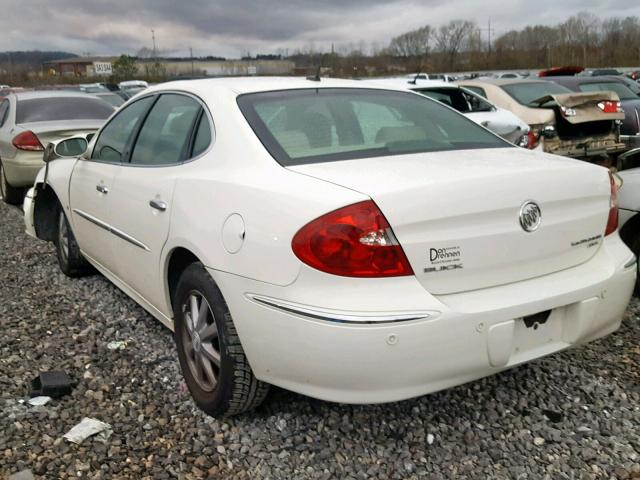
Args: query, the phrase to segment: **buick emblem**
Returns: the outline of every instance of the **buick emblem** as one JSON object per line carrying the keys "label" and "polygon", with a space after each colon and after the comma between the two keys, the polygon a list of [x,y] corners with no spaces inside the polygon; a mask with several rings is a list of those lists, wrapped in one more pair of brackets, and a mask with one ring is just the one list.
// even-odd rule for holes
{"label": "buick emblem", "polygon": [[528,232],[532,232],[536,230],[539,226],[541,221],[541,211],[539,206],[535,202],[531,201],[527,201],[522,205],[520,209],[519,220],[520,224],[524,231]]}

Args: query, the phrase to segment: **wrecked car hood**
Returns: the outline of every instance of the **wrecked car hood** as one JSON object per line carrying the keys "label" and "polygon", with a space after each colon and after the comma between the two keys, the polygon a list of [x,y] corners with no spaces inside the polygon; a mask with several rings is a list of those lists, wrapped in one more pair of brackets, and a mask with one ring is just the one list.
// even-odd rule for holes
{"label": "wrecked car hood", "polygon": [[[597,104],[604,101],[619,102],[619,98],[616,93],[608,91],[599,91],[601,92],[568,93],[564,94],[546,95],[530,102],[530,106],[542,108],[550,108],[553,106],[544,107],[545,104],[552,103],[560,107],[564,119],[573,124],[595,121],[612,120],[623,120],[625,116],[624,112],[606,113]],[[570,115],[565,114],[565,109],[572,109],[576,114]]]}

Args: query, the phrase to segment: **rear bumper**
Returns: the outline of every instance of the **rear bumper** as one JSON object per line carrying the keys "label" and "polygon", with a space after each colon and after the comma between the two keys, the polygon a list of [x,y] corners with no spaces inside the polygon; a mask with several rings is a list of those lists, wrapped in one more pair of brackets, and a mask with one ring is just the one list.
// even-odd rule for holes
{"label": "rear bumper", "polygon": [[4,167],[7,180],[12,187],[23,187],[32,186],[39,171],[44,166],[43,157],[43,152],[20,152],[13,158],[3,158],[2,162]]}
{"label": "rear bumper", "polygon": [[589,139],[572,141],[554,140],[544,142],[544,151],[546,152],[573,158],[586,158],[619,153],[627,150],[628,148],[622,140],[616,141],[613,137],[605,139]]}
{"label": "rear bumper", "polygon": [[[519,364],[593,340],[616,330],[630,298],[636,275],[635,258],[616,234],[606,238],[598,253],[587,263],[560,272],[516,283],[469,292],[435,297],[425,291],[414,277],[368,280],[334,277],[303,267],[297,280],[289,286],[279,287],[216,271],[210,270],[226,298],[245,351],[256,376],[261,380],[310,396],[331,401],[351,403],[373,403],[395,401],[422,395],[490,375]],[[551,309],[549,319],[536,329],[526,327],[522,317]],[[265,298],[284,301],[287,308],[257,300]],[[391,321],[404,314],[413,320]]]}
{"label": "rear bumper", "polygon": [[639,134],[633,135],[620,135],[620,141],[625,144],[625,145],[627,149],[631,149],[640,148],[640,132]]}

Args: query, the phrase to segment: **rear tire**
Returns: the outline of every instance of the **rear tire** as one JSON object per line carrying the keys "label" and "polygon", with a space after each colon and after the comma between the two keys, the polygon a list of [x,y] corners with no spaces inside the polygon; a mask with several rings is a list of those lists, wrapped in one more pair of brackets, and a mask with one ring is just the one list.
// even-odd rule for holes
{"label": "rear tire", "polygon": [[56,236],[55,240],[56,252],[59,265],[63,273],[69,277],[75,278],[85,276],[93,273],[93,269],[81,253],[77,242],[62,208],[58,209],[58,219]]}
{"label": "rear tire", "polygon": [[12,205],[18,205],[22,203],[24,198],[24,190],[21,188],[14,187],[9,184],[7,180],[4,168],[0,161],[0,193],[5,203]]}
{"label": "rear tire", "polygon": [[[637,259],[640,259],[640,231],[636,231],[634,236],[630,240],[628,246],[632,251],[636,255]],[[636,281],[633,293],[634,297],[640,297],[640,275],[636,276]],[[636,269],[638,274],[640,274],[640,271],[638,263],[636,263]]]}
{"label": "rear tire", "polygon": [[197,406],[209,415],[216,417],[236,415],[256,408],[265,398],[269,390],[269,385],[256,379],[245,355],[230,312],[220,291],[201,263],[191,264],[183,273],[177,285],[173,301],[175,323],[174,333],[180,365],[187,385]]}

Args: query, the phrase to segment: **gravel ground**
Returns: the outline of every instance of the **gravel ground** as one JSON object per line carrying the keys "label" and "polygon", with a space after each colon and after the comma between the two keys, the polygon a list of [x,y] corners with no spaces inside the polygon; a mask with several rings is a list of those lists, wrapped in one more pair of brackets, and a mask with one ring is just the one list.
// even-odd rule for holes
{"label": "gravel ground", "polygon": [[[195,407],[180,376],[171,333],[101,276],[72,281],[59,272],[52,246],[25,236],[20,211],[0,203],[0,325],[0,478],[29,468],[36,478],[158,478],[329,479],[487,478],[540,479],[640,478],[640,303],[632,302],[621,331],[593,344],[492,377],[440,393],[399,403],[371,406],[346,406],[319,401],[274,388],[264,405],[254,413],[225,420],[210,419]],[[26,406],[27,382],[41,371],[64,368],[79,382],[71,395],[39,407]],[[63,440],[61,436],[85,416],[111,423],[114,434],[104,443],[92,436],[79,446]],[[106,345],[115,339],[127,342],[125,350],[110,350]]]}

